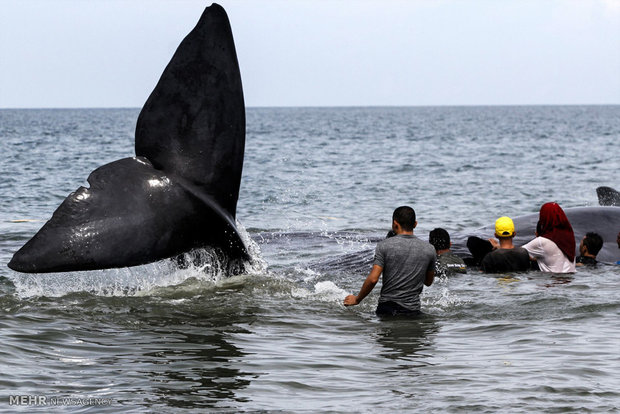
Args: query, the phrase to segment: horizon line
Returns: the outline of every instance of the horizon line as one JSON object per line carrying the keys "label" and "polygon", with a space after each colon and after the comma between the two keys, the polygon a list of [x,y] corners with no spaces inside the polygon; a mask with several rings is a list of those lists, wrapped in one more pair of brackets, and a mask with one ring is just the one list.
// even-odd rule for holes
{"label": "horizon line", "polygon": [[[410,105],[318,105],[249,105],[244,107],[247,109],[305,109],[314,108],[318,109],[323,108],[435,108],[478,107],[568,107],[591,106],[620,106],[620,103],[565,103],[563,104],[440,104],[424,105],[420,104]],[[135,106],[65,106],[53,107],[49,106],[33,107],[20,106],[16,107],[0,107],[0,110],[66,110],[89,109],[140,109],[143,107]]]}

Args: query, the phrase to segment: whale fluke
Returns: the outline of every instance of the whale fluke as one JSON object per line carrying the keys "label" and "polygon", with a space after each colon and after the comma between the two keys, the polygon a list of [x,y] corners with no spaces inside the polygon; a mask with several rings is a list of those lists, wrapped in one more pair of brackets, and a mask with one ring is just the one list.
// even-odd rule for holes
{"label": "whale fluke", "polygon": [[235,226],[236,207],[241,177],[245,139],[245,111],[240,73],[229,21],[223,8],[215,4],[206,9],[196,26],[181,43],[140,113],[136,128],[136,157],[115,161],[93,171],[88,178],[90,188],[81,187],[66,198],[46,224],[12,257],[9,268],[23,272],[49,272],[99,269],[139,265],[171,257],[198,247],[212,246],[221,249],[230,259],[248,259],[248,254]]}
{"label": "whale fluke", "polygon": [[136,155],[148,158],[156,168],[170,174],[175,174],[189,181],[206,194],[214,198],[234,219],[242,170],[245,140],[245,111],[241,80],[231,29],[225,11],[221,6],[214,4],[204,12],[196,27],[182,42],[164,71],[157,85],[143,107],[137,121],[135,141]]}
{"label": "whale fluke", "polygon": [[596,189],[597,194],[599,202],[599,205],[604,206],[620,206],[620,193],[611,187],[601,186]]}

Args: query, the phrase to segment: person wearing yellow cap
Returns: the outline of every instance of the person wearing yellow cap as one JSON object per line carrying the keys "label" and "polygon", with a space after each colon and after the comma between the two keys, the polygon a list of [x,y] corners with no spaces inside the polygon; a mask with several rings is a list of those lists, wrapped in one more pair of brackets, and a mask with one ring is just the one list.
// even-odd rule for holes
{"label": "person wearing yellow cap", "polygon": [[525,271],[530,269],[530,261],[528,251],[521,247],[515,247],[513,243],[513,239],[516,234],[513,221],[509,217],[503,216],[496,220],[495,225],[495,236],[499,241],[492,238],[489,240],[493,246],[493,250],[484,257],[481,263],[482,270],[487,273],[501,273],[517,271]]}

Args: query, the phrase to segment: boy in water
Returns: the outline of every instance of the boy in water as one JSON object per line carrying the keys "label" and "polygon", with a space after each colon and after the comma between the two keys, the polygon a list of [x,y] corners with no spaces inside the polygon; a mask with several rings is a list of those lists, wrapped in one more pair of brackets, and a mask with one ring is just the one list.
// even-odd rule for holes
{"label": "boy in water", "polygon": [[451,243],[449,234],[444,228],[434,228],[429,234],[429,243],[435,248],[437,255],[436,272],[441,275],[452,275],[456,273],[463,274],[467,272],[467,267],[462,258],[459,257],[450,251]]}
{"label": "boy in water", "polygon": [[596,233],[592,232],[588,232],[581,241],[579,248],[580,256],[576,260],[576,266],[596,266],[597,264],[596,256],[603,246],[603,241],[600,235]]}

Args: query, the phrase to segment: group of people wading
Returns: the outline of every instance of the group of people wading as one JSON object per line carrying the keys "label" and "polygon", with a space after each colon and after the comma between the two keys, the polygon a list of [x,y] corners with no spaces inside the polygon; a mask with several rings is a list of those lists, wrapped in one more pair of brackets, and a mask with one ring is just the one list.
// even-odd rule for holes
{"label": "group of people wading", "polygon": [[[388,315],[420,315],[420,295],[424,286],[432,286],[436,272],[444,274],[465,273],[467,268],[464,260],[450,252],[450,239],[447,230],[437,228],[429,233],[429,244],[414,236],[413,232],[417,224],[415,211],[410,206],[402,206],[395,210],[392,217],[392,229],[387,238],[377,244],[372,269],[357,295],[348,295],[344,300],[344,306],[357,305],[370,293],[383,274],[382,288],[376,313],[381,316]],[[596,256],[604,244],[602,238],[597,233],[587,233],[581,241],[579,249],[580,256],[576,257],[575,238],[572,227],[565,213],[557,203],[547,203],[541,206],[535,239],[520,247],[514,246],[513,239],[516,234],[513,221],[504,215],[495,221],[495,239],[484,240],[470,237],[467,244],[481,270],[488,273],[501,273],[538,269],[544,272],[561,273],[574,273],[578,265],[596,265]]]}

